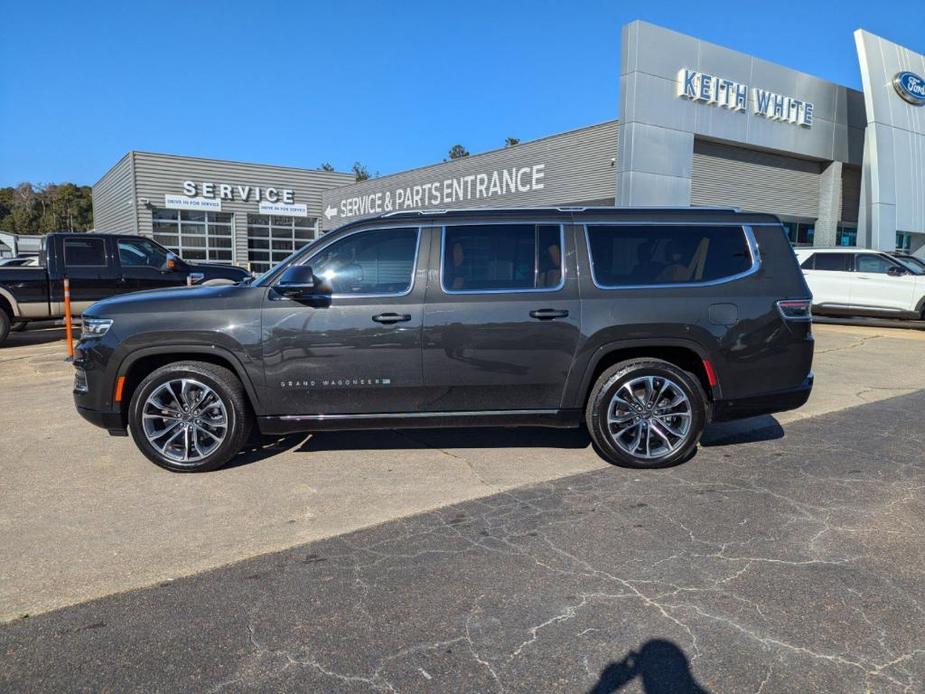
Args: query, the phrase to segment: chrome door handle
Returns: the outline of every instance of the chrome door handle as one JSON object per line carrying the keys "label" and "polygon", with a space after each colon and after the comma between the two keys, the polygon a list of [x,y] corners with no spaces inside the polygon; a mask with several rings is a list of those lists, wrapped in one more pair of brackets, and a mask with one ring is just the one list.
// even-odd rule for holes
{"label": "chrome door handle", "polygon": [[532,318],[539,320],[549,320],[567,317],[569,314],[568,310],[562,310],[548,309],[531,310],[529,314]]}
{"label": "chrome door handle", "polygon": [[411,314],[383,313],[372,317],[373,321],[383,324],[391,324],[399,322],[406,322],[411,320]]}

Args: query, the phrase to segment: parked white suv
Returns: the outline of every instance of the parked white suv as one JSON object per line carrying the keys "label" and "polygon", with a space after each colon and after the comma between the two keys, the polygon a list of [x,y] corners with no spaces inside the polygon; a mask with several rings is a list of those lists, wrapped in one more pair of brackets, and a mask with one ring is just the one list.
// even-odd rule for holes
{"label": "parked white suv", "polygon": [[813,295],[813,311],[820,314],[876,315],[898,318],[925,319],[925,271],[914,262],[906,261],[883,252],[861,249],[835,248],[830,249],[802,248],[794,250]]}

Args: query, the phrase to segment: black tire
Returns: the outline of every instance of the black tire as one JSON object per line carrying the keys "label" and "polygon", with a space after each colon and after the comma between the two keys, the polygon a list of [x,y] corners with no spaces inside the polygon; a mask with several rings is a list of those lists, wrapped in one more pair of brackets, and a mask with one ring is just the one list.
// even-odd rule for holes
{"label": "black tire", "polygon": [[[647,469],[667,467],[686,461],[695,451],[706,423],[707,409],[706,395],[697,377],[669,362],[653,358],[639,358],[618,363],[604,371],[591,389],[586,408],[586,424],[597,452],[607,461],[620,466]],[[627,383],[653,376],[654,391],[658,391],[667,380],[671,383],[669,393],[677,386],[689,402],[689,426],[684,430],[684,415],[657,414],[661,412],[681,412],[657,406],[668,404],[667,396],[638,413],[621,407],[620,417],[631,419],[614,425],[614,431],[627,431],[619,438],[627,446],[637,442],[636,431],[650,435],[653,430],[659,432],[673,442],[674,448],[669,450],[669,443],[655,436],[656,446],[650,457],[643,455],[644,447],[640,444],[640,454],[636,455],[620,447],[611,433],[607,418],[614,397]],[[668,432],[681,431],[683,436],[676,437]],[[631,429],[617,429],[624,423]],[[674,429],[663,428],[669,422]],[[654,423],[650,431],[649,422]],[[635,403],[636,399],[626,398]]]}
{"label": "black tire", "polygon": [[4,309],[0,308],[0,346],[5,341],[10,331],[11,325],[10,318]]}
{"label": "black tire", "polygon": [[[249,436],[253,423],[253,419],[243,386],[235,373],[226,368],[204,362],[185,361],[168,364],[155,370],[144,379],[135,390],[130,403],[128,422],[130,431],[135,444],[148,459],[166,469],[176,472],[205,472],[215,470],[226,464],[239,452]],[[206,386],[214,392],[224,408],[227,428],[222,442],[206,455],[192,462],[185,462],[169,457],[151,443],[145,433],[143,413],[145,404],[150,395],[165,384],[180,379],[187,379]],[[187,443],[187,452],[196,446],[196,441],[209,441],[194,434],[192,447]],[[159,425],[167,426],[169,421],[153,420]],[[191,427],[193,421],[187,420]]]}
{"label": "black tire", "polygon": [[13,323],[9,330],[12,332],[21,332],[25,330],[27,326],[27,321],[18,321],[20,322]]}

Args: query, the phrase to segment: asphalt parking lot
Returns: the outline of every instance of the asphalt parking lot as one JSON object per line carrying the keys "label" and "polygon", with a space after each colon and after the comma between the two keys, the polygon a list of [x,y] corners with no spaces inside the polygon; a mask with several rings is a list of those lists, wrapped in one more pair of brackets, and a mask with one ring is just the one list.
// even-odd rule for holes
{"label": "asphalt parking lot", "polygon": [[[810,404],[796,412],[711,429],[695,459],[673,470],[642,473],[610,467],[596,457],[583,432],[497,430],[329,434],[283,439],[244,454],[234,467],[205,476],[172,475],[146,462],[127,439],[113,439],[80,421],[70,402],[71,369],[64,362],[59,329],[15,334],[0,352],[0,467],[0,555],[0,646],[0,688],[178,689],[194,680],[198,688],[336,690],[520,690],[531,689],[616,691],[626,679],[630,690],[675,691],[698,686],[717,691],[920,690],[925,682],[925,629],[922,534],[925,529],[925,438],[916,416],[925,406],[924,334],[879,327],[817,326],[817,386]],[[654,689],[660,677],[670,677],[668,689]]]}

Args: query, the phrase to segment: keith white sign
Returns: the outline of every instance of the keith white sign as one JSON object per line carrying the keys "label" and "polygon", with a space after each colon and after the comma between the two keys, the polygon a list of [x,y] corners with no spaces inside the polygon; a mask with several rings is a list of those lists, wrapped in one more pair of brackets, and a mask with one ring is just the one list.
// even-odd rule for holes
{"label": "keith white sign", "polygon": [[[740,112],[746,112],[749,89],[748,85],[683,67],[678,74],[678,96],[692,100]],[[756,87],[751,89],[752,105],[754,114],[773,120],[795,124],[805,127],[812,127],[814,117],[814,107],[813,103],[761,89]]]}
{"label": "keith white sign", "polygon": [[346,218],[397,211],[425,208],[448,207],[457,203],[541,190],[544,189],[545,163],[528,166],[508,168],[450,178],[409,186],[399,186],[389,190],[369,193],[342,199],[337,207],[327,206],[325,216],[329,221],[334,217]]}
{"label": "keith white sign", "polygon": [[260,214],[299,217],[308,217],[307,205],[303,204],[292,204],[276,203],[261,201],[258,206]]}
{"label": "keith white sign", "polygon": [[165,208],[169,209],[221,211],[222,207],[221,200],[212,199],[201,197],[188,197],[176,195],[165,194]]}
{"label": "keith white sign", "polygon": [[283,189],[270,186],[266,187],[207,182],[197,183],[191,180],[185,180],[182,184],[184,194],[189,197],[216,198],[223,200],[239,200],[245,202],[252,198],[258,201],[262,200],[272,203],[294,204],[294,191],[290,189]]}

